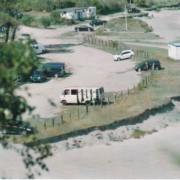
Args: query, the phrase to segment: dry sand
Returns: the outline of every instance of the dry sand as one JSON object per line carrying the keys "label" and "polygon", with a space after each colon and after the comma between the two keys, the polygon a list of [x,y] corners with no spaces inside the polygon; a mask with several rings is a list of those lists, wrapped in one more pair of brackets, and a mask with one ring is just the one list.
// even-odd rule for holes
{"label": "dry sand", "polygon": [[[100,131],[99,130],[92,132],[87,135],[70,138],[68,140],[51,144],[52,145],[54,156],[46,160],[46,162],[50,170],[49,172],[43,172],[41,176],[36,176],[36,178],[50,179],[71,178],[83,178],[87,179],[96,178],[94,179],[103,178],[119,178],[151,178],[159,178],[163,179],[168,178],[179,178],[180,174],[179,167],[180,169],[180,162],[178,165],[180,146],[179,142],[180,136],[180,120],[179,116],[180,112],[180,102],[174,101],[172,102],[176,105],[174,109],[154,116],[151,116],[142,123],[133,125],[123,126],[114,130]],[[0,177],[17,178],[23,178],[25,175],[25,170],[20,156],[17,156],[15,152],[11,150],[3,150],[1,149],[0,162],[4,162],[0,164]],[[139,139],[134,139],[130,138],[134,129],[139,129],[145,131],[151,131],[155,129],[159,131],[150,135],[146,135]]]}
{"label": "dry sand", "polygon": [[[180,169],[179,159],[180,145],[179,141],[180,137],[180,125],[179,121],[180,109],[180,103],[175,101],[173,103],[177,106],[171,111],[152,116],[142,123],[140,124],[119,127],[115,130],[109,130],[102,132],[98,130],[91,133],[85,136],[71,138],[66,141],[64,141],[52,144],[54,156],[46,160],[50,170],[48,173],[43,172],[41,177],[37,177],[45,179],[54,178],[58,179],[63,178],[109,178],[159,178],[163,179],[168,178],[179,178],[180,174],[179,167]],[[16,178],[23,178],[25,173],[24,167],[20,157],[16,155],[15,151],[1,149],[0,160],[0,172],[1,177]],[[163,11],[156,15],[153,11],[155,18],[161,17],[165,21],[159,21],[159,32],[161,32],[160,22],[162,25],[171,23],[171,18],[170,14],[178,15],[180,11]],[[145,131],[151,131],[155,129],[159,131],[150,135],[146,135],[142,138],[138,139],[127,139],[132,135],[133,130],[138,128]],[[175,34],[171,33],[172,27],[166,28],[162,33],[168,41],[169,36],[171,36],[171,40],[173,36],[177,37],[176,31],[180,30],[175,28]],[[49,81],[55,84],[55,80]],[[173,24],[174,26],[179,27],[177,22],[177,26]],[[154,28],[157,33],[158,29]],[[152,18],[148,21],[152,20],[156,23]],[[73,76],[76,75],[76,69],[75,72]],[[172,21],[176,22],[178,21],[174,20]],[[165,32],[166,29],[169,32]],[[44,91],[46,90],[44,85]]]}

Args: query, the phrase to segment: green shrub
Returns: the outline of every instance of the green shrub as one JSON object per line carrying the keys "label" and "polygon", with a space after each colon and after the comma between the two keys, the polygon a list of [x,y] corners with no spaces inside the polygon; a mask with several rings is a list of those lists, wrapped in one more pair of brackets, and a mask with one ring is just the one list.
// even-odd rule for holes
{"label": "green shrub", "polygon": [[30,26],[34,19],[33,17],[28,15],[24,15],[21,20],[22,23],[27,26]]}
{"label": "green shrub", "polygon": [[144,135],[147,133],[138,129],[135,129],[132,135],[134,138],[138,138],[139,140],[139,138],[144,136]]}
{"label": "green shrub", "polygon": [[45,28],[51,25],[51,19],[48,17],[42,17],[40,20],[43,27]]}

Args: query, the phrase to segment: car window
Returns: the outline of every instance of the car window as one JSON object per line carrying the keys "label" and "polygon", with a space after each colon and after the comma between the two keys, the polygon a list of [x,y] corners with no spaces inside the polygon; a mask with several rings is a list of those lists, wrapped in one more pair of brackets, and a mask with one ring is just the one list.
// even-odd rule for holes
{"label": "car window", "polygon": [[72,89],[71,91],[71,95],[77,95],[78,90],[76,89]]}
{"label": "car window", "polygon": [[64,91],[64,95],[70,95],[70,91],[71,90],[67,89]]}

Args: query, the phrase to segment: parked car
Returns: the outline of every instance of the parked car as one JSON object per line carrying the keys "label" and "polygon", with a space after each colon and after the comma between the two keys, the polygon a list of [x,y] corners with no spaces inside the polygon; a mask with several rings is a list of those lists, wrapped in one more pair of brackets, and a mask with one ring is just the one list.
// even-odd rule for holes
{"label": "parked car", "polygon": [[0,123],[0,131],[5,134],[22,134],[24,135],[34,133],[35,129],[32,125],[31,127],[28,122],[26,122],[19,120],[7,120],[5,121]]}
{"label": "parked car", "polygon": [[134,55],[136,54],[131,50],[125,50],[116,55],[113,55],[113,60],[116,61],[121,61],[119,60],[130,58]]}
{"label": "parked car", "polygon": [[33,45],[38,44],[36,40],[34,39],[30,39],[30,45]]}
{"label": "parked car", "polygon": [[99,102],[105,100],[104,89],[103,87],[68,87],[64,89],[63,88],[62,95],[60,95],[60,101],[63,105],[72,104],[86,104],[90,105],[93,102]]}
{"label": "parked car", "polygon": [[45,53],[45,46],[42,44],[36,44],[32,45],[32,46],[36,52],[37,54],[44,53]]}
{"label": "parked car", "polygon": [[140,13],[141,11],[139,9],[135,8],[130,8],[129,10],[128,8],[128,13]]}
{"label": "parked car", "polygon": [[19,39],[24,40],[30,40],[31,38],[30,34],[21,34],[19,37]]}
{"label": "parked car", "polygon": [[45,75],[49,77],[57,77],[55,78],[62,76],[64,76],[66,73],[65,67],[65,63],[59,63],[54,62],[50,63],[46,63],[43,65],[42,66],[43,69],[45,69]]}
{"label": "parked car", "polygon": [[149,69],[152,69],[154,63],[154,69],[159,70],[161,69],[161,64],[159,60],[155,59],[150,59],[152,60],[146,60],[135,66],[135,70],[138,71],[140,71],[145,70],[145,71]]}
{"label": "parked car", "polygon": [[79,25],[75,27],[75,31],[77,32],[78,31],[94,31],[94,28],[86,26],[87,25]]}
{"label": "parked car", "polygon": [[42,82],[46,80],[47,78],[46,74],[45,73],[45,69],[38,69],[36,70],[35,70],[33,75],[31,76],[30,77],[31,81],[40,82]]}
{"label": "parked car", "polygon": [[94,26],[106,24],[107,22],[108,21],[103,21],[98,19],[94,19],[96,20],[93,20],[89,23],[90,25],[96,27]]}

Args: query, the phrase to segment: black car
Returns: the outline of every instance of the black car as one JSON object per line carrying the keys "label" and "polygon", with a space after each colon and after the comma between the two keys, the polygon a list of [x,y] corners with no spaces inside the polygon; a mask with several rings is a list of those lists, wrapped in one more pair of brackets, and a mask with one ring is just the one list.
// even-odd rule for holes
{"label": "black car", "polygon": [[53,63],[46,63],[43,65],[42,66],[43,69],[45,69],[45,75],[51,77],[57,77],[55,78],[62,76],[64,76],[66,73],[65,67],[65,63],[51,62]]}
{"label": "black car", "polygon": [[78,25],[80,26],[76,26],[75,29],[76,33],[78,31],[93,31],[95,30],[91,27],[89,27],[85,25]]}
{"label": "black car", "polygon": [[139,64],[135,66],[135,70],[138,71],[152,69],[154,63],[154,69],[159,70],[161,69],[161,64],[159,60],[155,59],[150,59],[152,60],[147,60],[142,62]]}
{"label": "black car", "polygon": [[45,69],[39,69],[35,70],[33,75],[31,76],[30,77],[31,81],[42,82],[46,80],[47,78]]}
{"label": "black car", "polygon": [[31,127],[28,122],[26,122],[19,120],[7,120],[5,121],[0,123],[0,131],[5,134],[22,134],[24,135],[34,133],[35,129],[32,125]]}
{"label": "black car", "polygon": [[107,22],[108,21],[104,21],[97,19],[93,20],[90,22],[90,25],[96,27],[94,26],[106,24]]}
{"label": "black car", "polygon": [[129,10],[128,8],[128,13],[139,13],[142,12],[138,9],[134,8],[130,8]]}

